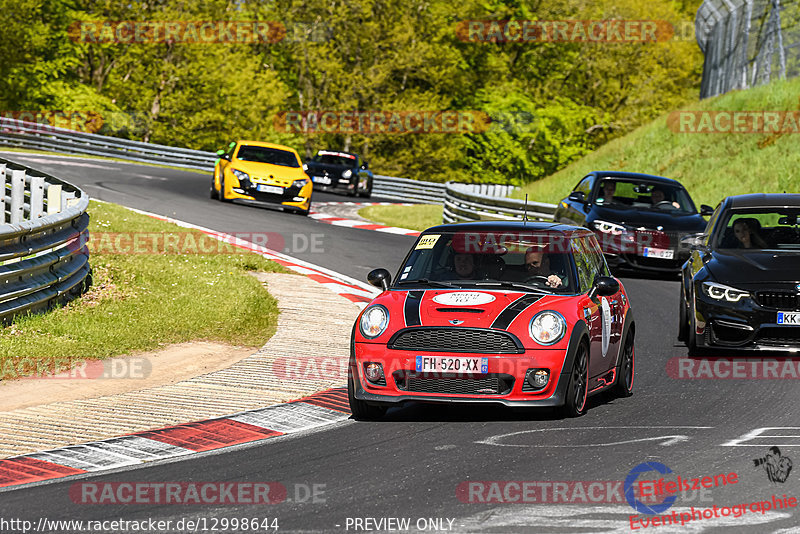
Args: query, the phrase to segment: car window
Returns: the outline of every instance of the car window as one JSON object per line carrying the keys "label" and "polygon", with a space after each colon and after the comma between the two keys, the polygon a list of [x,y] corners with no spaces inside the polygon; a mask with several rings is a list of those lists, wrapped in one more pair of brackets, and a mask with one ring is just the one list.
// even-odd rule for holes
{"label": "car window", "polygon": [[[576,284],[568,240],[562,233],[543,230],[507,231],[464,231],[421,235],[397,275],[397,283],[409,283],[422,280],[444,282],[454,284],[498,286],[498,282],[510,282],[528,285],[531,289],[560,293],[575,293]],[[557,284],[552,280],[548,283],[548,278],[553,275],[558,278]]]}
{"label": "car window", "polygon": [[594,177],[594,175],[589,175],[581,180],[576,186],[573,191],[578,192],[583,192],[586,196],[588,198],[592,188]]}
{"label": "car window", "polygon": [[696,208],[687,191],[682,186],[671,183],[665,183],[649,182],[645,180],[626,179],[617,177],[605,177],[600,183],[592,201],[599,205],[612,205],[616,208],[626,208],[640,210],[648,210],[683,213],[697,213]]}
{"label": "car window", "polygon": [[355,165],[357,160],[356,156],[354,155],[343,153],[337,153],[325,151],[321,151],[314,157],[314,161],[320,163],[324,164],[339,165],[351,167]]}
{"label": "car window", "polygon": [[584,294],[592,287],[596,270],[596,262],[592,257],[592,252],[588,246],[586,240],[582,238],[576,238],[571,240],[572,250],[577,272],[577,276],[579,284],[579,291]]}
{"label": "car window", "polygon": [[720,223],[714,239],[715,248],[725,249],[754,250],[787,250],[800,251],[800,208],[750,208],[748,209],[732,209],[721,215]]}
{"label": "car window", "polygon": [[243,145],[239,147],[236,158],[242,161],[247,161],[264,163],[295,168],[300,167],[298,160],[294,153],[284,150],[267,147],[248,145]]}
{"label": "car window", "polygon": [[584,237],[586,246],[589,251],[592,270],[595,274],[595,276],[610,276],[609,270],[600,246],[595,236]]}

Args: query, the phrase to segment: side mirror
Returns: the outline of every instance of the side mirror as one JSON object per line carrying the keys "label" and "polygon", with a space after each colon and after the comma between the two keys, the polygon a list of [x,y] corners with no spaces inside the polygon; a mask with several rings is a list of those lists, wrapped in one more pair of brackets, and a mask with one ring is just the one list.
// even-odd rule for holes
{"label": "side mirror", "polygon": [[695,234],[691,234],[683,237],[680,241],[680,245],[683,249],[685,247],[691,250],[702,250],[706,248],[704,243],[707,238],[707,235],[702,233]]}
{"label": "side mirror", "polygon": [[615,294],[620,290],[620,286],[618,280],[612,277],[601,276],[596,278],[595,278],[593,286],[589,293],[589,297],[593,298],[597,296],[610,296]]}
{"label": "side mirror", "polygon": [[702,204],[700,212],[701,216],[707,217],[713,215],[714,211],[714,208],[708,205]]}
{"label": "side mirror", "polygon": [[568,200],[577,202],[581,203],[585,203],[586,202],[586,198],[585,193],[584,193],[580,191],[572,191],[568,197]]}
{"label": "side mirror", "polygon": [[391,275],[387,269],[381,268],[372,270],[367,277],[368,283],[383,290],[384,291],[388,290],[389,286],[391,283]]}
{"label": "side mirror", "polygon": [[224,151],[226,150],[219,149],[221,150],[217,150],[216,153],[219,156],[224,156],[226,152]]}

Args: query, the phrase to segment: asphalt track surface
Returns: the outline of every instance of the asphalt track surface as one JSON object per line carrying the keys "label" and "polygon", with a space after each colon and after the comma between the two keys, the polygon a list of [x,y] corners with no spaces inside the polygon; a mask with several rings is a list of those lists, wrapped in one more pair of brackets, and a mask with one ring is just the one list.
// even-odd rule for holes
{"label": "asphalt track surface", "polygon": [[[753,460],[764,456],[770,446],[779,446],[784,457],[800,462],[799,388],[796,380],[692,380],[671,378],[666,370],[668,359],[687,355],[684,347],[676,342],[678,287],[677,280],[622,277],[637,316],[635,394],[628,399],[590,398],[588,414],[576,419],[561,419],[549,411],[515,412],[501,408],[414,405],[390,410],[383,422],[367,423],[348,420],[318,430],[134,469],[88,476],[84,482],[279,482],[288,489],[288,500],[273,505],[75,504],[68,494],[76,479],[31,486],[0,493],[0,519],[47,520],[169,520],[211,518],[277,518],[281,532],[435,531],[417,520],[441,518],[446,532],[630,532],[634,509],[625,502],[593,503],[570,490],[549,504],[540,504],[544,487],[552,498],[552,481],[600,481],[620,484],[639,463],[660,462],[685,479],[735,472],[739,482],[722,488],[686,492],[666,514],[697,508],[719,508],[771,499],[772,495],[800,497],[800,467],[791,471],[786,482],[770,482],[763,467],[755,467]],[[91,196],[228,232],[262,232],[323,234],[324,253],[298,250],[294,256],[360,279],[375,266],[397,267],[414,238],[332,226],[287,213],[215,202],[208,199],[208,175],[95,160],[76,160],[17,154],[5,156],[52,173],[83,187]],[[741,517],[705,519],[676,526],[639,527],[639,532],[800,532],[797,507],[764,514],[750,510]],[[456,491],[470,481],[519,481],[544,483],[522,503],[478,502],[483,498],[519,499],[522,493],[508,485],[505,497],[488,484],[470,494]],[[410,530],[393,530],[394,524],[358,523],[362,519],[410,518]],[[317,499],[302,499],[313,484],[318,488]],[[315,200],[347,200],[333,195],[315,195]],[[652,471],[641,479],[658,478]]]}

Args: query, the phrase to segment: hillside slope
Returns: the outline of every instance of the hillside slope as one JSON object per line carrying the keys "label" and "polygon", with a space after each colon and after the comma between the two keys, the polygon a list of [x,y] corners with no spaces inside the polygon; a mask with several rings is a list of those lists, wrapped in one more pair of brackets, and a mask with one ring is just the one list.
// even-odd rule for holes
{"label": "hillside slope", "polygon": [[[800,192],[800,124],[795,133],[774,134],[752,133],[679,133],[668,127],[669,114],[607,144],[557,173],[523,187],[514,196],[522,199],[527,192],[531,200],[555,203],[567,195],[583,175],[593,170],[616,170],[656,174],[680,180],[687,188],[697,204],[703,203],[715,206],[724,196],[754,192]],[[696,103],[683,110],[735,111],[767,111],[800,110],[800,77],[744,91],[738,91]]]}

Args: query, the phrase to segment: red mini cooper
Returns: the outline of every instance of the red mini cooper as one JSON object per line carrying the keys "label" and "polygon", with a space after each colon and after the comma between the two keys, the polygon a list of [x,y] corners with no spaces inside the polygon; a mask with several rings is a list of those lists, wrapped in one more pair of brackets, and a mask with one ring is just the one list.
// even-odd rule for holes
{"label": "red mini cooper", "polygon": [[387,269],[376,269],[367,276],[370,283],[384,290],[360,313],[353,330],[348,378],[349,403],[356,419],[377,419],[391,406],[410,401],[449,403],[497,403],[512,407],[561,407],[565,415],[575,417],[585,413],[587,396],[610,388],[622,398],[632,394],[634,371],[634,318],[625,290],[617,279],[611,277],[594,233],[584,228],[549,223],[511,222],[479,222],[431,227],[420,235],[393,281]]}

